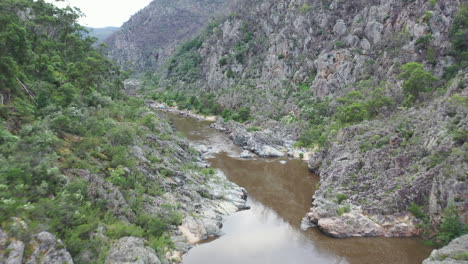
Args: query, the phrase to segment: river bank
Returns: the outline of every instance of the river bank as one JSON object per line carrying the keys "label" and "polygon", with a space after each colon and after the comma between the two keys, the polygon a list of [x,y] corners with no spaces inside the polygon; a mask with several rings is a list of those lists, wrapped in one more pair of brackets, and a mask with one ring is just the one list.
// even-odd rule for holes
{"label": "river bank", "polygon": [[226,218],[221,229],[220,237],[207,243],[197,244],[183,257],[183,263],[189,264],[200,263],[283,263],[287,262],[306,263],[313,261],[321,263],[419,263],[430,254],[431,248],[424,247],[420,240],[415,238],[361,238],[337,239],[326,236],[318,228],[302,231],[299,227],[303,214],[310,206],[310,201],[320,177],[309,173],[306,163],[289,157],[271,158],[241,158],[242,148],[233,144],[225,134],[209,128],[210,122],[184,118],[177,115],[171,115],[170,119],[178,131],[186,135],[193,146],[198,146],[206,150],[205,154],[211,167],[224,173],[229,180],[246,189],[249,194],[247,204],[251,209],[233,214]]}
{"label": "river bank", "polygon": [[178,115],[184,117],[207,121],[211,122],[210,127],[219,131],[227,135],[233,142],[244,150],[241,154],[242,158],[265,157],[293,157],[308,161],[314,152],[306,148],[297,148],[293,146],[297,139],[292,135],[296,133],[290,130],[292,129],[283,128],[275,124],[264,129],[256,126],[242,124],[234,121],[224,121],[221,117],[213,116],[206,116],[195,113],[189,110],[181,110],[175,107],[171,107],[163,103],[152,101],[146,101],[147,106],[155,110]]}

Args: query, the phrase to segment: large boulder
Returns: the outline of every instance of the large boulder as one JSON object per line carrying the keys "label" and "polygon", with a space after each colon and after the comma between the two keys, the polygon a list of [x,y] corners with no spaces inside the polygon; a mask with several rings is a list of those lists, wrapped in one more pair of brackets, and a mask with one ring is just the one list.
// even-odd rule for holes
{"label": "large boulder", "polygon": [[73,264],[73,260],[69,252],[65,249],[64,245],[61,240],[57,239],[54,235],[48,232],[41,232],[34,236],[31,244],[34,249],[33,253],[26,263],[29,264],[34,264],[38,263],[43,264],[61,264],[59,263],[68,264]]}
{"label": "large boulder", "polygon": [[159,259],[156,254],[155,250],[149,247],[145,247],[143,238],[131,237],[124,237],[118,240],[118,241],[111,249],[105,263],[108,264],[131,264],[129,263],[138,264],[159,264],[161,263]]}
{"label": "large boulder", "polygon": [[468,234],[463,236],[462,236],[453,240],[446,246],[442,248],[437,250],[433,250],[431,254],[427,259],[423,261],[423,264],[464,264],[468,263]]}

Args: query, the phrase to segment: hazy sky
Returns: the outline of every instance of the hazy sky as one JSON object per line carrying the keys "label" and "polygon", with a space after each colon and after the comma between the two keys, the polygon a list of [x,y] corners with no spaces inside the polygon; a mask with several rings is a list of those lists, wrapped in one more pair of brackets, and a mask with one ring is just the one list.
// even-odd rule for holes
{"label": "hazy sky", "polygon": [[[65,0],[64,3],[56,4],[60,6],[67,5],[79,8],[86,16],[80,19],[80,24],[91,27],[121,26],[125,22],[135,13],[149,4],[153,0]],[[55,0],[45,0],[48,2],[52,2],[56,3]]]}

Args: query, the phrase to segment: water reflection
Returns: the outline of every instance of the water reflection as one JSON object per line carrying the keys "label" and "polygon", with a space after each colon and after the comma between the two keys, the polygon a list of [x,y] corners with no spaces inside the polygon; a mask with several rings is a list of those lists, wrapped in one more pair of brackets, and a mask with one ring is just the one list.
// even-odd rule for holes
{"label": "water reflection", "polygon": [[184,258],[184,263],[278,263],[347,263],[340,261],[344,259],[325,251],[316,249],[312,241],[299,231],[289,224],[273,210],[253,199],[249,199],[248,203],[252,208],[251,210],[239,212],[228,218],[224,225],[223,229],[225,235],[214,241],[208,244],[199,245],[192,249]]}

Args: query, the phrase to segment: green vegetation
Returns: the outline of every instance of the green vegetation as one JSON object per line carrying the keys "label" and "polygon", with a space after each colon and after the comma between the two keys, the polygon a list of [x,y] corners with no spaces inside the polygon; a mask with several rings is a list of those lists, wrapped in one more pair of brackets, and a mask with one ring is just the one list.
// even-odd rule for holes
{"label": "green vegetation", "polygon": [[468,233],[468,226],[466,226],[461,222],[460,217],[458,211],[453,202],[451,202],[444,211],[444,215],[443,216],[442,221],[439,227],[439,231],[436,237],[438,241],[444,245],[448,244],[451,240],[467,233]]}
{"label": "green vegetation", "polygon": [[199,76],[200,72],[199,64],[201,63],[202,59],[201,55],[198,53],[198,49],[201,47],[202,41],[202,37],[198,37],[190,41],[183,43],[177,50],[172,58],[168,64],[168,76],[178,76],[179,80],[188,81],[196,79]]}
{"label": "green vegetation", "polygon": [[453,239],[468,233],[468,227],[461,222],[459,214],[457,209],[454,203],[450,202],[444,211],[441,224],[438,228],[438,232],[434,234],[433,228],[430,222],[428,215],[423,211],[423,207],[415,203],[411,203],[408,209],[410,213],[421,221],[420,227],[423,231],[423,237],[428,238],[427,244],[441,246],[447,245]]}
{"label": "green vegetation", "polygon": [[411,214],[417,218],[422,220],[427,219],[427,215],[423,212],[423,208],[417,204],[413,202],[414,203],[411,203],[409,208],[408,209],[408,210]]}
{"label": "green vegetation", "polygon": [[336,41],[335,43],[335,47],[339,49],[340,48],[346,47],[345,46],[345,42],[338,40],[340,41]]}
{"label": "green vegetation", "polygon": [[343,96],[336,99],[337,106],[333,109],[329,99],[320,100],[301,97],[302,102],[298,103],[302,110],[302,118],[308,121],[309,129],[305,131],[301,138],[301,145],[306,145],[316,144],[320,147],[325,147],[331,139],[335,136],[339,129],[358,122],[376,117],[384,110],[393,107],[393,100],[389,97],[385,95],[385,88],[387,84],[383,82],[377,84],[371,79],[366,81],[362,81],[356,84],[356,91],[349,92]]}
{"label": "green vegetation", "polygon": [[300,7],[300,11],[304,14],[305,14],[311,11],[312,7],[307,3],[305,3]]}
{"label": "green vegetation", "polygon": [[449,35],[452,46],[452,50],[453,56],[458,62],[452,65],[447,68],[444,77],[447,79],[453,78],[459,70],[464,69],[468,66],[468,6],[465,2],[460,8],[457,14],[454,19],[451,30]]}
{"label": "green vegetation", "polygon": [[348,199],[348,198],[345,194],[339,193],[336,195],[337,203],[340,204],[347,199]]}
{"label": "green vegetation", "polygon": [[184,94],[186,93],[175,91],[167,90],[163,92],[155,92],[151,93],[148,97],[153,100],[160,102],[164,102],[171,106],[176,106],[181,109],[193,110],[204,115],[219,115],[223,117],[225,121],[234,120],[240,122],[244,122],[251,119],[251,115],[250,108],[246,107],[241,107],[237,109],[233,110],[223,107],[217,103],[215,99],[215,95],[212,93],[201,94],[200,96],[193,95],[189,97]]}
{"label": "green vegetation", "polygon": [[[117,215],[105,201],[98,199],[88,188],[89,183],[74,174],[73,169],[88,170],[117,187],[129,202],[128,212],[121,212],[124,216],[131,211],[139,216],[144,214],[141,198],[143,194],[157,195],[162,193],[162,187],[156,182],[149,179],[136,168],[137,159],[129,154],[129,147],[137,142],[144,142],[146,134],[153,133],[159,135],[159,120],[153,115],[144,115],[148,110],[141,100],[128,98],[122,93],[124,74],[98,51],[92,47],[94,41],[75,20],[81,15],[72,8],[60,9],[43,1],[23,0],[1,0],[0,5],[0,42],[0,128],[0,221],[2,229],[12,232],[13,217],[17,217],[28,225],[29,229],[23,231],[22,238],[44,230],[54,233],[63,241],[77,263],[90,263],[80,257],[83,252],[94,261],[103,262],[109,242],[95,235],[99,227],[107,227],[106,235],[113,238],[129,235],[143,236],[160,250],[171,244],[163,237],[168,226],[180,223],[181,217],[176,208],[165,208],[161,215],[141,217],[127,225],[117,220],[121,215]],[[147,145],[156,149],[158,144],[145,141]],[[182,47],[191,50],[191,46]]]}
{"label": "green vegetation", "polygon": [[351,212],[350,211],[350,206],[348,205],[345,206],[341,207],[340,206],[337,210],[337,214],[340,216],[344,214],[345,213]]}
{"label": "green vegetation", "polygon": [[405,93],[406,99],[406,105],[409,106],[418,98],[420,93],[429,91],[435,86],[434,84],[438,79],[430,73],[424,70],[423,65],[415,62],[410,63],[404,64],[401,68],[401,73],[399,76],[400,79],[404,80],[403,89]]}

